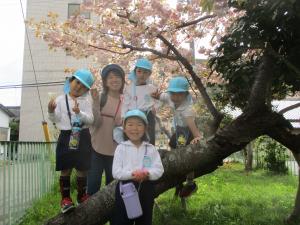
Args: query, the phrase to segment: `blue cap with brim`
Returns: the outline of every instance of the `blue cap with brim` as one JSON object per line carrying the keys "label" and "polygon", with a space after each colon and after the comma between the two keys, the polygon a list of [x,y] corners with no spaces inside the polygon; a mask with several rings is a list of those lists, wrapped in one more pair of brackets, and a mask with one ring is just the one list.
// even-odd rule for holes
{"label": "blue cap with brim", "polygon": [[144,114],[141,110],[136,109],[132,110],[131,110],[127,112],[126,113],[124,119],[125,122],[126,120],[127,119],[131,117],[137,117],[141,119],[147,124],[148,124],[148,121],[146,116],[145,113]]}
{"label": "blue cap with brim", "polygon": [[144,58],[141,58],[137,60],[133,71],[130,72],[128,78],[129,80],[134,81],[136,80],[136,77],[135,70],[137,67],[140,68],[147,70],[152,71],[152,64],[148,59]]}
{"label": "blue cap with brim", "polygon": [[[85,69],[82,69],[78,70],[71,76],[74,77],[78,80],[88,89],[90,89],[94,82],[94,79],[92,74],[89,70]],[[64,93],[67,94],[70,92],[70,79],[72,78],[68,78],[65,83],[63,89]]]}
{"label": "blue cap with brim", "polygon": [[174,93],[179,92],[177,93],[182,92],[188,92],[189,88],[189,84],[186,78],[181,76],[180,76],[172,78],[169,82],[169,85],[167,91],[170,92],[176,92]]}

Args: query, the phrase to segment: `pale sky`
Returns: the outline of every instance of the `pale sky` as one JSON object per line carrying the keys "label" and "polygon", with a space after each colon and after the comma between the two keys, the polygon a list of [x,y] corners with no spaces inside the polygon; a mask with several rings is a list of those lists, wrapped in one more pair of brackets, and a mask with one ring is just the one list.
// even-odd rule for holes
{"label": "pale sky", "polygon": [[[0,27],[1,31],[0,40],[0,86],[7,85],[17,84],[21,84],[22,80],[23,52],[24,48],[24,39],[25,35],[24,30],[25,28],[22,15],[20,0],[0,0]],[[11,106],[20,105],[21,97],[21,89],[0,89],[0,103],[6,106]],[[23,7],[25,11],[24,13],[26,16],[26,0],[21,0]]]}

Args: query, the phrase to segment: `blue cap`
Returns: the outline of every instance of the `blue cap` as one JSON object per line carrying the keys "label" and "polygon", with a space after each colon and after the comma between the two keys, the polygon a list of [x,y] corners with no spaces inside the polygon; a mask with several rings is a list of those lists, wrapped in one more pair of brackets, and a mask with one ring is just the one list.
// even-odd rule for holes
{"label": "blue cap", "polygon": [[118,75],[120,74],[123,79],[125,77],[125,73],[123,69],[121,68],[122,67],[116,64],[110,64],[106,66],[102,69],[101,73],[101,77],[104,78],[106,78],[110,71],[117,71],[119,72]]}
{"label": "blue cap", "polygon": [[149,60],[144,58],[141,58],[137,60],[135,66],[136,69],[137,67],[152,71],[152,64]]}
{"label": "blue cap", "polygon": [[126,113],[124,119],[125,122],[126,120],[127,119],[131,117],[138,117],[143,120],[147,125],[148,123],[148,121],[146,116],[145,113],[144,114],[141,110],[136,109],[132,110],[131,110],[127,112]]}
{"label": "blue cap", "polygon": [[188,92],[189,88],[189,84],[186,78],[181,76],[180,76],[172,78],[169,82],[169,85],[167,91],[170,92]]}
{"label": "blue cap", "polygon": [[135,66],[134,70],[130,72],[128,79],[132,81],[134,81],[136,78],[135,70],[137,67],[140,68],[145,69],[151,71],[152,71],[152,64],[148,59],[144,58],[141,58],[137,60]]}
{"label": "blue cap", "polygon": [[[94,82],[94,79],[92,74],[89,70],[85,69],[80,69],[75,72],[72,77],[74,77],[78,80],[88,89],[90,89]],[[63,88],[64,92],[64,93],[68,94],[70,91],[70,79],[71,78],[67,79],[65,83]]]}

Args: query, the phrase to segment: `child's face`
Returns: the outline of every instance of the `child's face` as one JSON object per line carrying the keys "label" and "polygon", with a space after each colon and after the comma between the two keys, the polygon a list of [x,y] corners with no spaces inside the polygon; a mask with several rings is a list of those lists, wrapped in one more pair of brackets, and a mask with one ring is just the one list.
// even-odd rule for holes
{"label": "child's face", "polygon": [[152,71],[141,68],[137,67],[135,70],[137,80],[137,84],[146,84],[147,79],[150,77],[151,73],[151,72]]}
{"label": "child's face", "polygon": [[178,106],[185,101],[187,94],[186,92],[170,92],[170,97],[171,101],[176,105],[174,106]]}
{"label": "child's face", "polygon": [[122,78],[118,75],[113,72],[109,72],[109,73],[106,79],[106,85],[108,89],[108,90],[115,91],[121,92],[120,91],[120,90],[122,87],[123,81],[122,83]]}
{"label": "child's face", "polygon": [[136,117],[131,117],[125,120],[124,131],[128,138],[134,143],[141,142],[146,130],[146,127],[144,123],[140,118]]}
{"label": "child's face", "polygon": [[75,78],[75,79],[72,80],[70,84],[70,96],[74,97],[78,97],[81,96],[89,90],[80,82],[80,81]]}

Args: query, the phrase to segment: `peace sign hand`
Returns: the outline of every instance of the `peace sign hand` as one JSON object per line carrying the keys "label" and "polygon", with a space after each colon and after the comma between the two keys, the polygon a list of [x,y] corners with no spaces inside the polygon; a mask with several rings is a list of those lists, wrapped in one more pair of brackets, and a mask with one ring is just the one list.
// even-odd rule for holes
{"label": "peace sign hand", "polygon": [[80,113],[79,104],[77,101],[77,99],[74,99],[75,103],[73,108],[71,109],[76,113],[74,114],[79,114]]}

